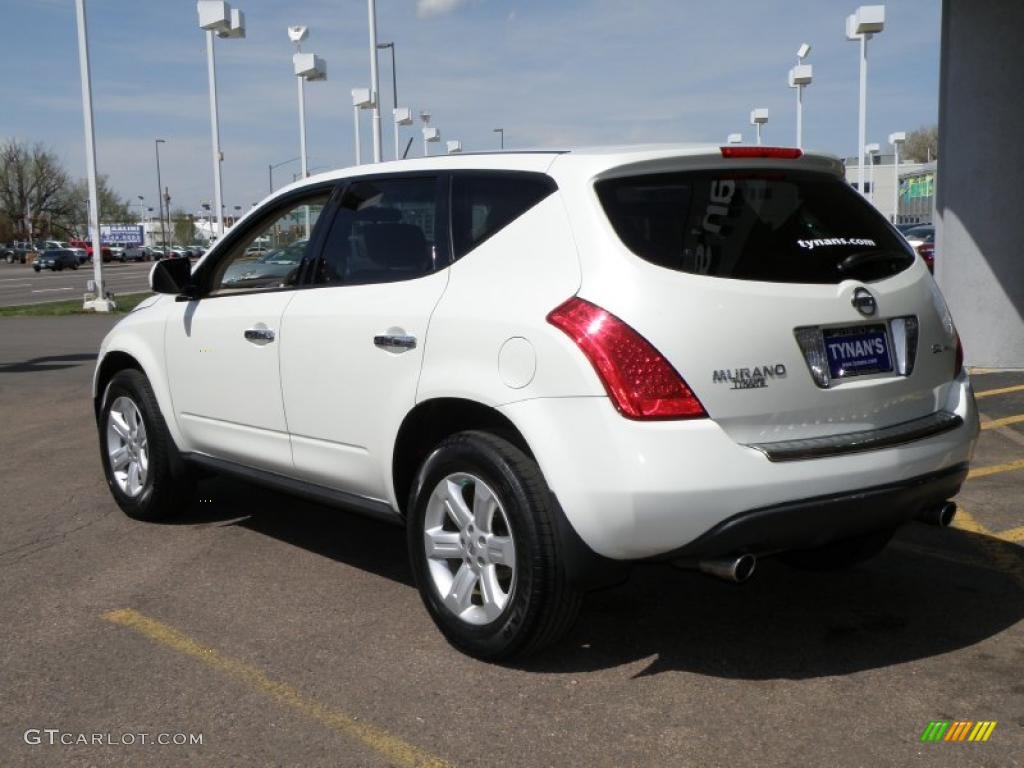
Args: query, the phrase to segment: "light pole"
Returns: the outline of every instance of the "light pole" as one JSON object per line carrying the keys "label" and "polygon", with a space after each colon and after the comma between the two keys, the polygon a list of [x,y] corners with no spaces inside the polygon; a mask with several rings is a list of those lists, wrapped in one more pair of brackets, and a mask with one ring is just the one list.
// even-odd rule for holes
{"label": "light pole", "polygon": [[864,159],[866,139],[866,118],[867,50],[867,42],[874,34],[879,33],[884,29],[885,13],[885,5],[859,6],[856,11],[846,18],[846,36],[849,41],[859,41],[860,45],[858,142],[858,175],[861,192],[864,195]]}
{"label": "light pole", "polygon": [[727,138],[727,143],[731,145],[741,144],[743,140],[742,133],[730,133]]}
{"label": "light pole", "polygon": [[420,115],[420,119],[422,123],[423,147],[423,153],[424,157],[429,156],[429,143],[440,143],[441,135],[439,129],[430,125],[431,115],[428,111],[421,111]]}
{"label": "light pole", "polygon": [[167,142],[159,138],[155,139],[156,157],[156,164],[158,180],[158,200],[161,235],[161,243],[166,245],[166,231],[164,223],[163,188],[161,179],[160,166],[159,145]]}
{"label": "light pole", "polygon": [[462,145],[461,141],[457,140],[448,140],[446,143],[447,154],[460,154],[462,151]]}
{"label": "light pole", "polygon": [[873,204],[875,200],[875,187],[874,183],[875,173],[875,159],[880,153],[880,147],[878,143],[872,143],[865,146],[865,151],[869,158],[869,182],[870,192],[869,199]]}
{"label": "light pole", "polygon": [[906,140],[906,132],[895,132],[890,134],[888,139],[894,150],[893,177],[893,214],[892,221],[894,224],[898,223],[899,205],[899,157],[900,147]]}
{"label": "light pole", "polygon": [[302,177],[306,178],[308,174],[308,166],[306,144],[305,99],[304,90],[305,81],[319,81],[327,79],[326,66],[324,60],[314,54],[301,52],[301,42],[308,37],[308,26],[289,26],[288,31],[289,37],[296,47],[296,52],[293,57],[293,67],[298,83],[298,92],[300,135],[300,158]]}
{"label": "light pole", "polygon": [[382,162],[382,148],[381,119],[379,103],[379,79],[377,51],[376,0],[368,0],[369,42],[370,64],[370,95],[373,103],[372,126],[374,162]]}
{"label": "light pole", "polygon": [[273,171],[274,169],[300,160],[302,158],[297,157],[274,164],[268,164],[268,170],[269,190],[272,195],[273,192]]}
{"label": "light pole", "polygon": [[802,63],[811,50],[811,44],[803,43],[797,51],[798,63],[789,72],[789,86],[796,89],[797,97],[796,128],[796,147],[802,149],[803,123],[803,114],[802,99],[804,87],[812,82],[813,71],[811,65]]}
{"label": "light pole", "polygon": [[500,142],[499,149],[502,150],[504,149],[504,127],[497,127],[491,131],[500,134]]}
{"label": "light pole", "polygon": [[762,145],[762,126],[768,122],[768,108],[756,108],[750,112],[750,123],[756,127],[756,145]]}
{"label": "light pole", "polygon": [[[95,287],[95,299],[82,305],[84,309],[90,308],[98,312],[108,312],[113,309],[113,303],[106,298],[102,272],[102,250],[99,225],[99,207],[91,85],[91,73],[88,48],[87,29],[85,10],[85,0],[76,0],[76,14],[83,109],[84,132],[87,168],[87,181],[89,192],[89,218],[90,238],[93,248],[93,263]],[[31,219],[29,219],[29,228],[31,240]]]}
{"label": "light pole", "polygon": [[399,126],[405,126],[412,125],[414,121],[411,109],[402,107],[396,107],[393,111],[393,117],[395,125],[395,138],[396,142],[395,149],[395,160],[401,159],[400,153],[399,136]]}
{"label": "light pole", "polygon": [[206,51],[207,55],[211,122],[212,154],[214,175],[214,197],[216,205],[218,237],[222,236],[224,232],[222,201],[223,196],[221,170],[223,155],[220,146],[218,109],[216,85],[216,71],[214,45],[215,37],[230,38],[245,38],[245,22],[244,15],[240,10],[231,8],[229,3],[218,0],[197,0],[197,11],[199,18],[199,27],[206,32]]}
{"label": "light pole", "polygon": [[[396,56],[395,43],[393,42],[378,43],[376,47],[379,50],[386,49],[390,49],[391,53],[391,67],[393,83],[393,117],[398,112]],[[400,145],[399,128],[400,124],[396,118],[394,121],[394,159],[399,160],[399,149]]]}
{"label": "light pole", "polygon": [[370,90],[365,88],[357,88],[351,90],[354,119],[355,153],[355,164],[358,165],[362,164],[361,155],[360,117],[360,111],[369,108],[374,105]]}

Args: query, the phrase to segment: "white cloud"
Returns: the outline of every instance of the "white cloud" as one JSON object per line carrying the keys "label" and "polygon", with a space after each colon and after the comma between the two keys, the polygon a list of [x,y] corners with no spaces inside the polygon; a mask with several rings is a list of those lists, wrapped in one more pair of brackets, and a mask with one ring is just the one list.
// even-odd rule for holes
{"label": "white cloud", "polygon": [[466,0],[417,0],[416,10],[419,17],[426,17],[445,14],[453,11],[465,4]]}

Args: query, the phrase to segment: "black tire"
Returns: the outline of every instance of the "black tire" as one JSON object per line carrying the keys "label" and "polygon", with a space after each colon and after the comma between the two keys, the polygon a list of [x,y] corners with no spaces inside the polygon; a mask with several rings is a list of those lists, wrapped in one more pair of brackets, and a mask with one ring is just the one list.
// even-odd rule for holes
{"label": "black tire", "polygon": [[801,550],[784,553],[780,558],[789,565],[800,570],[820,572],[849,569],[880,554],[895,533],[895,529],[886,529],[839,541],[811,550]]}
{"label": "black tire", "polygon": [[[457,648],[480,659],[498,661],[531,654],[559,640],[573,624],[579,612],[582,595],[569,582],[560,558],[550,491],[536,463],[509,441],[486,432],[466,431],[447,438],[430,455],[418,472],[408,505],[407,540],[414,577],[427,611],[448,640]],[[466,473],[482,480],[500,501],[515,548],[515,576],[503,611],[488,623],[470,624],[446,606],[431,576],[424,546],[425,517],[429,500],[438,484],[453,473]]]}
{"label": "black tire", "polygon": [[[108,486],[117,504],[131,518],[146,521],[165,520],[181,513],[191,504],[195,496],[194,476],[181,459],[166,426],[150,384],[144,374],[134,369],[125,369],[114,375],[105,390],[99,413],[98,424],[101,459]],[[111,405],[120,397],[129,397],[140,412],[146,430],[149,458],[147,475],[141,492],[133,498],[123,491],[115,478],[108,456],[107,420]]]}
{"label": "black tire", "polygon": [[41,267],[37,265],[33,265],[33,267],[34,271],[38,273],[41,272]]}
{"label": "black tire", "polygon": [[76,261],[76,263],[72,264],[71,267],[72,270],[76,270],[80,267],[79,266]]}

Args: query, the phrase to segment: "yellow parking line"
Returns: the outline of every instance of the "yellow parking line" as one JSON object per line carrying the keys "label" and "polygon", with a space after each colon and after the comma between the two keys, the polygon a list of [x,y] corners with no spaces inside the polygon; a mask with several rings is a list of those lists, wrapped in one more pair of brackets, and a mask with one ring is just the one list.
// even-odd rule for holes
{"label": "yellow parking line", "polygon": [[1024,384],[988,390],[975,393],[975,398],[979,399],[998,395],[1024,391]]}
{"label": "yellow parking line", "polygon": [[970,470],[967,479],[972,479],[1015,470],[1024,469],[1024,460],[1019,460],[1003,464],[982,467],[978,467]]}
{"label": "yellow parking line", "polygon": [[1000,532],[996,536],[1004,541],[1013,542],[1024,541],[1024,526],[1021,526]]}
{"label": "yellow parking line", "polygon": [[381,728],[359,721],[353,717],[308,698],[292,686],[272,680],[260,669],[222,654],[216,649],[204,647],[190,637],[173,628],[130,609],[109,611],[102,616],[105,620],[131,629],[159,644],[199,660],[220,672],[248,685],[278,702],[302,713],[326,726],[350,736],[389,759],[392,764],[406,768],[444,768],[449,763],[391,735]]}
{"label": "yellow parking line", "polygon": [[956,528],[974,533],[987,534],[989,533],[988,529],[975,519],[973,515],[962,506],[958,506],[956,514],[953,521],[952,526]]}
{"label": "yellow parking line", "polygon": [[1019,423],[1024,422],[1024,415],[1017,415],[983,422],[981,425],[982,430],[992,429]]}

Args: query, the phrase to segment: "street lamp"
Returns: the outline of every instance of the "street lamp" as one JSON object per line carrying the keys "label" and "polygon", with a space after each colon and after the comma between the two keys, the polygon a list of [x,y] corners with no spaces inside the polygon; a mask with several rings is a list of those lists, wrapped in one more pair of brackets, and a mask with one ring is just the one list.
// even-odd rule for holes
{"label": "street lamp", "polygon": [[870,194],[869,198],[874,204],[875,196],[875,187],[874,182],[875,170],[875,159],[880,153],[880,147],[878,143],[872,143],[865,146],[865,151],[869,158],[869,180]]}
{"label": "street lamp", "polygon": [[269,190],[272,195],[274,190],[273,185],[273,171],[274,169],[300,160],[302,158],[296,157],[274,164],[268,164],[268,170]]}
{"label": "street lamp", "polygon": [[370,90],[365,88],[357,88],[351,90],[354,118],[355,140],[355,164],[360,166],[361,162],[360,114],[360,110],[368,109],[374,106],[374,100],[372,99]]}
{"label": "street lamp", "polygon": [[424,110],[420,112],[420,118],[422,126],[424,157],[429,156],[429,143],[436,143],[440,141],[441,137],[439,129],[430,126],[431,116],[429,112]]}
{"label": "street lamp", "polygon": [[214,173],[214,195],[217,208],[218,236],[222,236],[224,231],[222,203],[222,189],[221,166],[223,155],[220,148],[219,125],[217,100],[214,43],[215,36],[223,38],[245,38],[245,16],[240,10],[231,8],[230,4],[221,0],[198,0],[197,7],[200,28],[206,32],[206,50],[207,54],[211,121],[212,153]]}
{"label": "street lamp", "polygon": [[373,109],[372,120],[373,150],[374,162],[382,162],[382,148],[381,119],[379,105],[379,79],[377,49],[376,0],[368,0],[369,43],[370,63],[370,95]]}
{"label": "street lamp", "polygon": [[500,142],[499,149],[502,150],[504,149],[504,127],[498,127],[493,129],[492,133],[493,132],[500,134]]}
{"label": "street lamp", "polygon": [[727,143],[733,145],[737,144],[741,144],[743,140],[741,133],[730,133],[727,138]]}
{"label": "street lamp", "polygon": [[163,188],[161,178],[159,148],[160,144],[166,143],[165,139],[155,139],[156,159],[156,164],[158,180],[158,202],[161,233],[161,240],[162,244],[166,244],[166,231],[164,223]]}
{"label": "street lamp", "polygon": [[[376,44],[377,50],[390,49],[391,55],[393,86],[393,115],[398,111],[397,86],[396,53],[394,41]],[[400,140],[399,133],[399,126],[410,124],[408,123],[399,123],[396,117],[394,121],[394,159],[398,161],[399,157]]]}
{"label": "street lamp", "polygon": [[894,203],[892,222],[898,224],[899,202],[899,170],[898,172],[900,146],[906,141],[906,132],[895,132],[890,134],[888,139],[894,150],[893,177],[893,205]]}
{"label": "street lamp", "polygon": [[859,41],[860,45],[858,142],[858,163],[861,192],[864,193],[864,160],[866,137],[866,107],[867,59],[867,42],[875,34],[883,31],[885,19],[885,5],[880,5],[861,6],[846,19],[846,38],[851,41]]}
{"label": "street lamp", "polygon": [[811,65],[802,63],[811,50],[811,44],[803,43],[797,51],[798,61],[797,65],[790,69],[788,78],[790,87],[796,89],[797,95],[796,148],[802,148],[803,123],[802,114],[802,97],[804,87],[812,82],[813,71]]}
{"label": "street lamp", "polygon": [[411,125],[414,121],[411,109],[402,107],[403,108],[396,107],[393,111],[393,118],[395,126],[395,160],[400,159],[399,150],[399,127]]}
{"label": "street lamp", "polygon": [[304,85],[306,81],[321,81],[327,79],[326,66],[325,61],[313,53],[301,53],[301,42],[308,37],[308,26],[288,26],[289,39],[296,45],[296,52],[293,56],[293,66],[298,84],[298,93],[300,132],[300,160],[303,179],[308,176],[308,166],[306,150],[306,130]]}
{"label": "street lamp", "polygon": [[[99,224],[99,206],[91,84],[91,72],[89,58],[85,9],[85,0],[76,0],[76,15],[83,110],[84,133],[87,168],[87,181],[89,192],[89,217],[90,237],[93,247],[94,259],[95,300],[83,303],[83,309],[91,308],[98,312],[109,312],[114,308],[112,302],[106,298],[102,272],[102,249]],[[28,219],[29,238],[31,241],[31,215]]]}
{"label": "street lamp", "polygon": [[768,108],[756,108],[750,112],[750,123],[756,127],[756,145],[762,145],[762,126],[768,122]]}
{"label": "street lamp", "polygon": [[461,141],[457,140],[448,140],[446,143],[447,154],[460,154],[462,151],[462,145]]}

